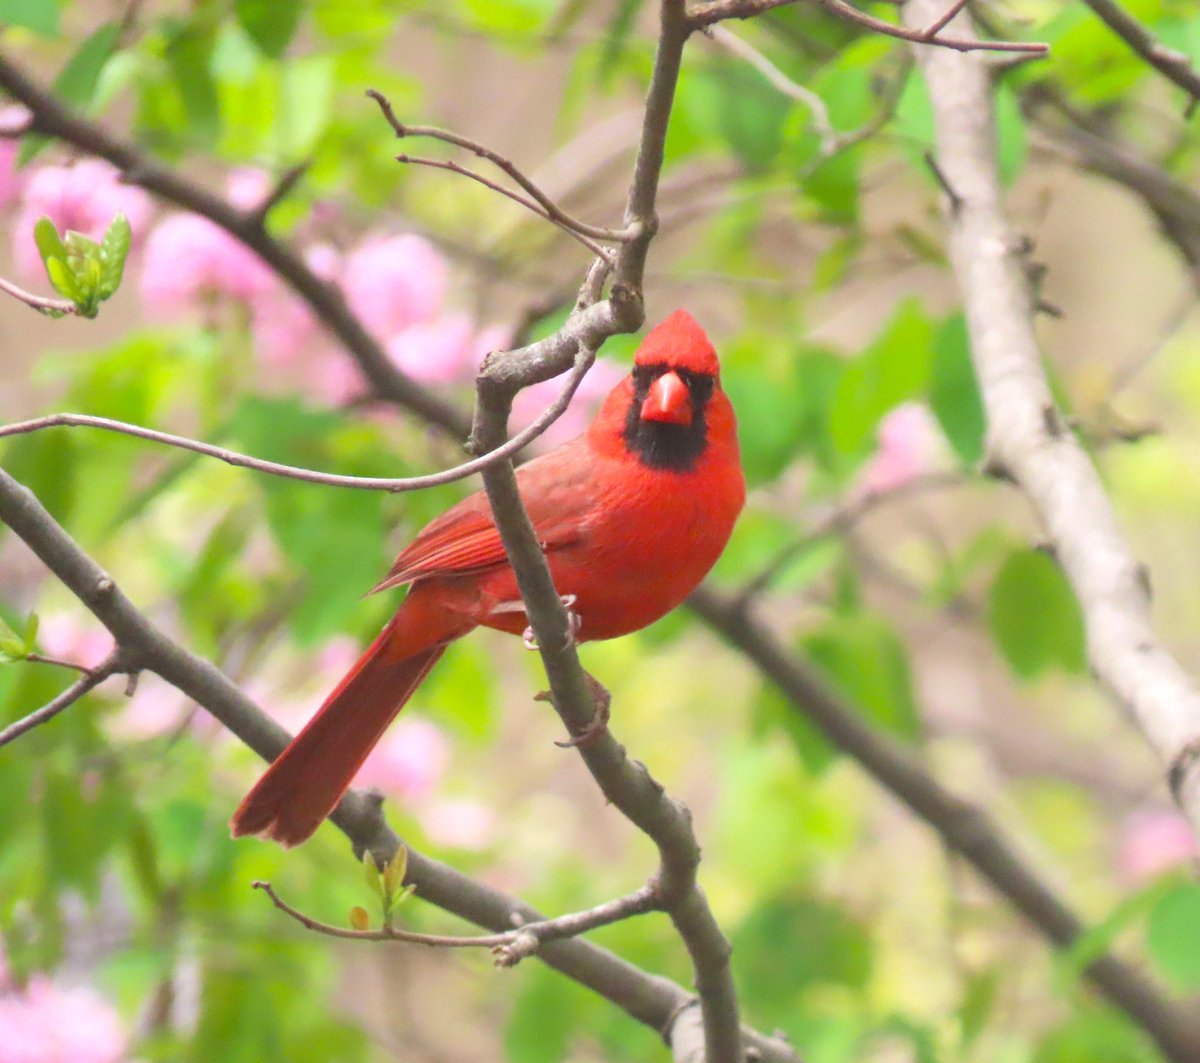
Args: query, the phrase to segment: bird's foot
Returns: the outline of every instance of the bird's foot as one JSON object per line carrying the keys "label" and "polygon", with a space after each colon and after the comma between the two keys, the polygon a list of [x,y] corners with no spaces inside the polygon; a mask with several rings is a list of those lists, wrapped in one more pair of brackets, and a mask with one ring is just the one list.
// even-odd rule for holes
{"label": "bird's foot", "polygon": [[591,745],[607,733],[607,726],[611,713],[611,695],[607,689],[589,673],[585,671],[584,675],[595,707],[594,714],[591,720],[581,731],[565,741],[556,741],[555,745],[561,748],[584,748]]}
{"label": "bird's foot", "polygon": [[[559,596],[560,600],[567,614],[568,628],[564,649],[568,648],[576,643],[582,622],[581,617],[572,608],[577,600],[577,596],[573,594]],[[523,644],[527,650],[535,651],[539,649],[532,626],[527,626],[523,634]]]}

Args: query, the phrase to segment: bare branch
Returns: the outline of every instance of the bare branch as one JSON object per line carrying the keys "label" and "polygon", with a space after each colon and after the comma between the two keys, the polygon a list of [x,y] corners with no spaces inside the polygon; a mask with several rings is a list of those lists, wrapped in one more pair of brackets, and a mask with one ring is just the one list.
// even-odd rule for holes
{"label": "bare branch", "polygon": [[581,346],[580,352],[559,395],[529,426],[488,453],[441,472],[408,478],[363,477],[322,472],[256,458],[211,444],[105,418],[79,414],[60,413],[0,427],[0,438],[25,434],[56,427],[92,427],[147,440],[209,456],[233,466],[308,483],[347,488],[398,493],[447,484],[461,480],[517,453],[546,431],[566,410],[583,377],[595,360],[595,351]]}
{"label": "bare branch", "polygon": [[0,731],[0,747],[7,745],[31,730],[49,721],[73,704],[105,680],[115,674],[130,671],[132,667],[121,652],[115,650],[107,659],[94,669],[88,670],[73,684],[46,705]]}
{"label": "bare branch", "polygon": [[[431,126],[405,125],[399,121],[386,97],[375,89],[366,92],[379,106],[398,139],[410,137],[426,137],[468,150],[477,156],[491,162],[516,182],[544,212],[544,216],[565,229],[600,240],[619,242],[631,239],[634,234],[627,229],[618,230],[590,225],[569,215],[548,196],[508,158],[478,142],[456,133]],[[455,170],[481,180],[485,179],[465,169]],[[402,155],[399,161],[411,161]]]}
{"label": "bare branch", "polygon": [[78,663],[32,652],[25,655],[24,660],[33,663],[39,663],[72,670],[85,674],[91,674],[93,669]]}
{"label": "bare branch", "polygon": [[594,254],[608,261],[612,260],[611,252],[577,229],[558,220],[534,201],[518,194],[493,181],[476,171],[450,160],[444,160],[407,154],[398,154],[395,158],[400,163],[416,165],[445,170],[467,177],[519,204],[538,216],[551,222]]}
{"label": "bare branch", "polygon": [[247,213],[247,219],[250,223],[259,227],[264,227],[270,212],[289,195],[311,167],[311,160],[305,160],[290,167],[282,173],[264,200]]}
{"label": "bare branch", "polygon": [[[958,210],[947,212],[951,259],[963,297],[974,361],[988,422],[988,465],[1008,475],[1026,494],[1041,517],[1085,616],[1090,660],[1096,674],[1130,712],[1164,763],[1177,800],[1196,828],[1200,830],[1200,763],[1193,752],[1200,747],[1200,689],[1155,635],[1151,625],[1147,570],[1133,557],[1095,467],[1061,416],[1048,385],[1033,326],[1033,307],[1021,263],[1020,244],[1005,216],[997,170],[990,81],[987,70],[977,60],[940,51],[920,54],[930,89],[940,165],[960,199]],[[903,14],[913,24],[929,19],[935,0],[910,0]]]}
{"label": "bare branch", "polygon": [[[122,592],[112,579],[72,540],[31,493],[0,468],[0,519],[33,551],[70,592],[83,602],[114,636],[123,653],[131,653],[139,666],[154,672],[202,706],[240,740],[266,760],[275,759],[291,739],[289,734],[256,706],[215,666],[184,649],[154,625]],[[647,974],[617,956],[580,938],[547,941],[537,954],[546,964],[587,986],[632,1016],[670,1039],[673,1020],[693,998],[671,980]],[[416,885],[419,897],[482,927],[507,934],[513,927],[514,912],[526,924],[547,921],[536,909],[409,848],[407,883]],[[397,852],[400,842],[385,820],[377,796],[350,790],[330,819],[347,835],[359,859],[368,851],[384,864]],[[797,1063],[791,1047],[747,1029],[743,1034],[746,1045],[758,1052],[764,1063]]]}
{"label": "bare branch", "polygon": [[[888,22],[863,12],[845,0],[812,0],[817,4],[838,17],[885,36],[920,44],[933,45],[956,51],[987,51],[1042,55],[1048,53],[1050,47],[1046,43],[986,40],[977,38],[955,38],[939,36],[940,32],[965,6],[965,0],[953,0],[948,8],[940,12],[924,28],[908,28]],[[748,18],[794,0],[709,0],[693,7],[689,15],[690,26],[701,28],[729,18]]]}
{"label": "bare branch", "polygon": [[[962,856],[1054,946],[1068,950],[1086,931],[1077,917],[1002,836],[990,817],[981,809],[944,789],[910,752],[888,736],[872,728],[858,710],[835,693],[810,665],[789,653],[772,634],[746,610],[707,587],[691,595],[687,604],[709,625],[743,653],[785,694],[793,706],[940,835],[946,845]],[[1136,968],[1105,952],[1085,968],[1086,976],[1110,1001],[1148,1032],[1173,1063],[1191,1063],[1200,1058],[1200,1017],[1186,1005],[1174,1005]]]}
{"label": "bare branch", "polygon": [[1085,4],[1117,35],[1139,56],[1189,95],[1191,101],[1188,110],[1189,114],[1200,102],[1200,72],[1195,69],[1186,54],[1167,47],[1113,0],[1084,0]]}
{"label": "bare branch", "polygon": [[770,59],[748,42],[720,25],[713,25],[705,34],[730,53],[744,60],[760,72],[767,81],[784,95],[803,104],[809,111],[820,138],[822,156],[832,155],[839,147],[839,137],[831,122],[828,107],[818,93],[794,81],[775,65]]}
{"label": "bare branch", "polygon": [[504,933],[476,936],[435,935],[408,931],[387,925],[377,930],[356,930],[332,925],[312,918],[282,900],[269,882],[257,880],[251,886],[265,892],[277,908],[308,929],[327,936],[361,941],[406,943],[442,948],[488,948],[492,950],[496,967],[512,967],[527,957],[535,954],[543,943],[572,937],[659,908],[657,888],[652,883],[631,894],[608,901],[589,910],[520,925]]}
{"label": "bare branch", "polygon": [[21,288],[12,282],[0,277],[0,290],[10,295],[34,309],[42,313],[69,315],[77,313],[78,309],[73,301],[35,295]]}

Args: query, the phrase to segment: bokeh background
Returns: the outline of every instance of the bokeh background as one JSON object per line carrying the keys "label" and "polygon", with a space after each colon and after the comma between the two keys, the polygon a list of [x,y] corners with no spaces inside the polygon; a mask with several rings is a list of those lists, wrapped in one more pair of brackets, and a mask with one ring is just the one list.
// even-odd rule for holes
{"label": "bokeh background", "polygon": [[[933,180],[921,158],[933,142],[928,97],[903,44],[860,32],[804,3],[729,29],[820,99],[839,142],[827,151],[813,110],[716,39],[691,42],[672,126],[647,289],[649,322],[686,306],[715,339],[741,423],[751,502],[712,580],[729,591],[756,581],[756,606],[786,644],[817,663],[877,728],[899,738],[949,787],[989,809],[1034,866],[1097,928],[1086,947],[1115,946],[1179,997],[1200,991],[1197,850],[1136,730],[1087,676],[1079,612],[1020,495],[977,474],[984,430]],[[654,42],[653,4],[540,0],[79,3],[0,2],[0,48],[110,130],[248,209],[291,164],[312,165],[270,221],[346,298],[402,370],[466,408],[480,354],[559,323],[589,259],[556,229],[458,175],[396,164],[397,144],[364,89],[384,91],[402,117],[470,134],[516,160],[571,211],[599,224],[619,222]],[[146,675],[129,701],[113,683],[0,753],[0,1061],[102,1063],[129,1060],[655,1061],[666,1054],[653,1033],[534,961],[497,973],[484,955],[331,942],[284,920],[249,884],[262,877],[307,912],[336,923],[371,897],[343,838],[328,826],[297,852],[228,837],[225,820],[262,765],[177,691]],[[1144,1037],[1081,981],[1082,949],[1056,954],[918,821],[793,713],[747,662],[683,612],[634,637],[584,648],[583,663],[614,692],[614,732],[694,814],[705,857],[700,878],[729,936],[746,1020],[790,1035],[808,1062],[1120,1063],[1158,1059]],[[1179,91],[1161,82],[1079,3],[1015,0],[980,7],[1003,35],[1051,42],[1052,57],[997,73],[1001,165],[1047,308],[1039,332],[1057,391],[1098,462],[1137,553],[1151,565],[1158,630],[1189,668],[1200,667],[1200,386],[1195,276],[1137,192],[1078,166],[1052,98],[1195,188],[1198,138]],[[355,365],[276,276],[227,234],[122,182],[108,165],[26,137],[0,142],[1,273],[36,292],[50,291],[30,235],[39,215],[95,236],[122,210],[135,234],[124,286],[96,321],[43,319],[12,299],[0,303],[0,417],[6,422],[61,408],[194,435],[269,458],[362,475],[414,475],[458,461],[458,443],[372,398]],[[119,436],[60,430],[5,442],[0,458],[164,628],[218,665],[289,728],[301,724],[395,605],[362,597],[403,543],[472,484],[390,497],[277,481]],[[514,640],[483,631],[451,649],[359,777],[387,794],[389,819],[412,844],[554,913],[582,908],[637,887],[655,866],[653,848],[601,798],[543,703],[541,665]],[[36,613],[40,652],[91,665],[110,647],[104,631],[11,536],[0,537],[0,616],[19,634]],[[664,917],[648,916],[594,934],[632,962],[688,983],[686,956]],[[0,667],[0,724],[24,715],[68,684],[66,671],[13,660]],[[1187,0],[1136,0],[1125,5],[1167,42],[1200,60],[1200,15]],[[611,341],[554,437],[575,433],[628,364],[637,338]],[[402,909],[407,927],[456,932],[463,926],[415,898]],[[534,418],[555,389],[522,395],[513,424]]]}

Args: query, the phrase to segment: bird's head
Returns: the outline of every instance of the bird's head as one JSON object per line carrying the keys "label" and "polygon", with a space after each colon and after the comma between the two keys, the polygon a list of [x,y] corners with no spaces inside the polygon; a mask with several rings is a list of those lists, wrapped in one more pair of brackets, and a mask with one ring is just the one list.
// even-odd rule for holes
{"label": "bird's head", "polygon": [[719,364],[715,349],[698,323],[685,310],[677,310],[649,332],[635,354],[633,372],[609,395],[592,431],[618,437],[626,450],[649,467],[690,471],[713,441],[736,445],[736,428],[732,409],[720,387]]}

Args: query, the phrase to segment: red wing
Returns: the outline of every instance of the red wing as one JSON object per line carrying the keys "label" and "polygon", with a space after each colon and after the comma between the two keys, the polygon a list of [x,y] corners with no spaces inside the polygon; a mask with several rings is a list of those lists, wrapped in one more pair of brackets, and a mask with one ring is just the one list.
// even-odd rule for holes
{"label": "red wing", "polygon": [[[368,593],[373,593],[428,577],[475,574],[505,565],[507,559],[484,492],[476,492],[431,522],[398,556],[386,578]],[[518,472],[518,483],[530,517],[544,550],[549,552],[581,540],[587,513],[593,500],[585,485],[586,471],[573,448],[563,448],[523,466]]]}

